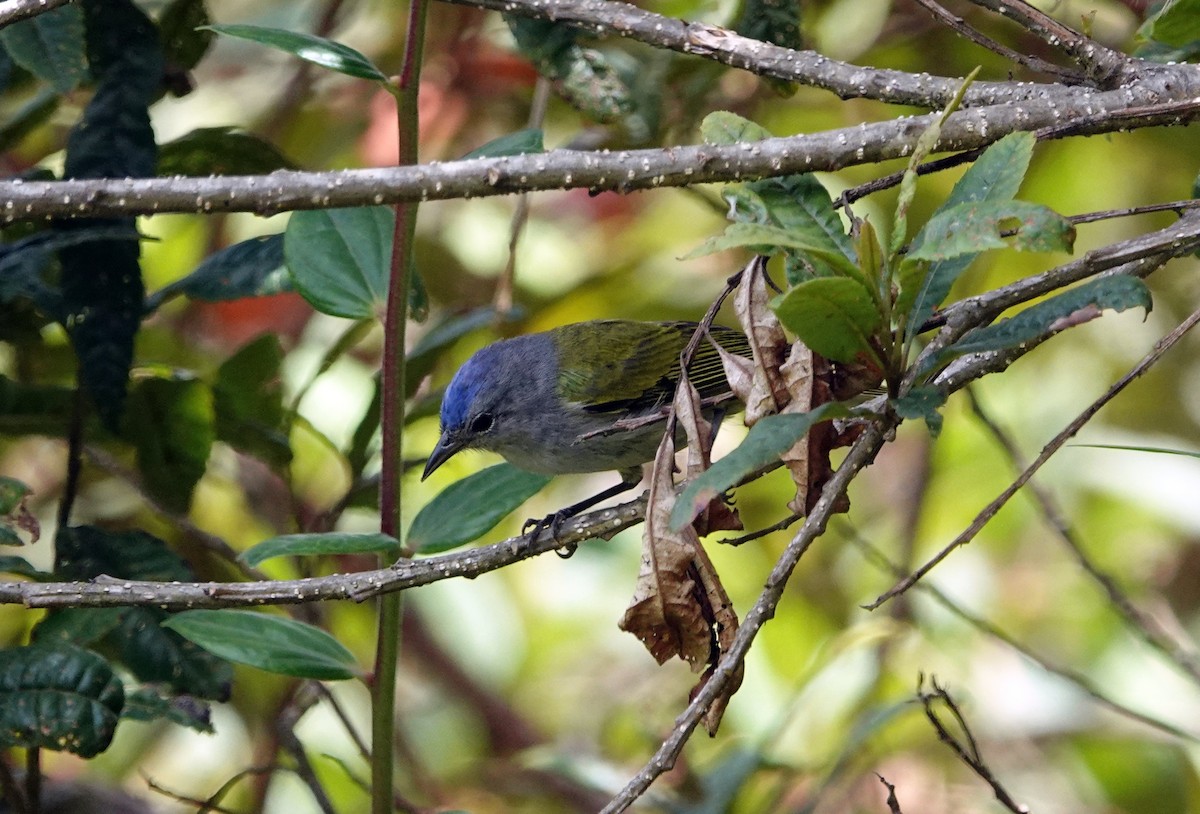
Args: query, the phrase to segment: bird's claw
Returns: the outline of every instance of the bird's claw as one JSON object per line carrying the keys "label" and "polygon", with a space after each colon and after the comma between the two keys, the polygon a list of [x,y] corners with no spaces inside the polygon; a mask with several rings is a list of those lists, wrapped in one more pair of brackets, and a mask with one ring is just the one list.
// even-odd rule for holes
{"label": "bird's claw", "polygon": [[[530,541],[534,540],[544,531],[548,529],[552,540],[558,541],[562,528],[562,524],[574,514],[561,510],[540,518],[528,518],[522,528],[522,535],[527,536]],[[555,553],[562,558],[569,558],[577,548],[577,543],[568,543],[555,549]]]}

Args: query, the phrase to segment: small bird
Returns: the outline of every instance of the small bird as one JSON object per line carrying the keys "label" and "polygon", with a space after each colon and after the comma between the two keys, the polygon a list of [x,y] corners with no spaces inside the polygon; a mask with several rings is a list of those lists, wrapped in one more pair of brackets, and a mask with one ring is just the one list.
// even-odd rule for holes
{"label": "small bird", "polygon": [[[621,474],[621,485],[552,515],[554,531],[563,519],[636,485],[641,479],[640,465],[653,459],[664,428],[659,422],[632,429],[616,429],[620,421],[656,414],[672,401],[679,377],[681,353],[698,326],[695,322],[654,322],[623,320],[594,320],[496,342],[479,350],[456,372],[445,393],[441,407],[441,435],[427,462],[422,480],[464,448],[494,451],[522,470],[546,474],[582,473],[615,470]],[[702,341],[688,367],[689,378],[703,399],[730,391],[718,353],[710,342]],[[749,342],[741,331],[713,325],[709,335],[729,353],[750,357]]]}

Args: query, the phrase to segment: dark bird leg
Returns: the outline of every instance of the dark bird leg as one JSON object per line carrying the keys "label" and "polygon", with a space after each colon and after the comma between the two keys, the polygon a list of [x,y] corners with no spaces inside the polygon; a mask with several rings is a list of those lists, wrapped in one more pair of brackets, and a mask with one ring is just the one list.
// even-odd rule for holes
{"label": "dark bird leg", "polygon": [[[641,468],[621,473],[622,478],[621,482],[593,496],[561,509],[540,519],[530,517],[523,526],[522,535],[528,534],[531,540],[537,537],[542,531],[549,529],[552,538],[557,541],[563,522],[610,498],[628,491],[637,486],[641,480]],[[574,544],[564,546],[556,551],[563,558],[571,557],[576,548]]]}

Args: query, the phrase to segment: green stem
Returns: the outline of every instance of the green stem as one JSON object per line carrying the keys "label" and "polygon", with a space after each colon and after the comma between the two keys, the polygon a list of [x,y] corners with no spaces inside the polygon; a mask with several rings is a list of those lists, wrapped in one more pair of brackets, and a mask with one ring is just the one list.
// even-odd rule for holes
{"label": "green stem", "polygon": [[[417,203],[396,205],[381,379],[382,403],[382,462],[380,504],[382,532],[400,539],[402,500],[402,439],[404,422],[405,340]],[[378,632],[372,698],[372,814],[389,814],[394,811],[394,752],[395,690],[402,604],[400,593],[388,593],[380,598]],[[418,163],[418,96],[427,0],[411,0],[406,36],[405,57],[397,84],[387,86],[397,101],[399,165]]]}

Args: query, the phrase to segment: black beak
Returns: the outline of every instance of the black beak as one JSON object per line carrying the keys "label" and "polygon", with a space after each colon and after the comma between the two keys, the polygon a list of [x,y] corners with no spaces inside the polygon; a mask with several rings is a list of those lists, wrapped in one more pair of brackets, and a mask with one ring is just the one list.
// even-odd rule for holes
{"label": "black beak", "polygon": [[462,440],[449,433],[443,433],[429,457],[421,479],[424,480],[445,462],[464,448]]}

